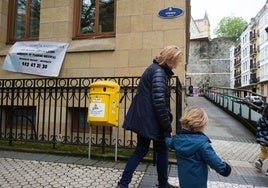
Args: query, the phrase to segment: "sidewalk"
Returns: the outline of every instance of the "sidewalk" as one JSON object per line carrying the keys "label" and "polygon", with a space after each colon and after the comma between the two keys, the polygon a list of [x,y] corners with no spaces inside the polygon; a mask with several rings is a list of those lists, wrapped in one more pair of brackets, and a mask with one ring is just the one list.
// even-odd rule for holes
{"label": "sidewalk", "polygon": [[[64,187],[68,188],[77,187],[107,188],[115,187],[122,173],[126,163],[125,161],[102,161],[89,159],[81,157],[74,157],[35,153],[30,153],[7,151],[0,151],[0,188],[32,187],[37,188],[46,187]],[[254,161],[258,158],[259,148],[255,141],[255,137],[237,121],[205,99],[201,97],[188,97],[187,100],[188,105],[196,105],[204,108],[208,114],[210,119],[207,127],[206,134],[211,138],[212,144],[217,153],[225,160],[230,163],[233,169],[232,174],[228,177],[223,177],[219,175],[212,170],[209,171],[209,177],[208,188],[268,188],[268,176],[264,176],[264,169],[268,169],[268,162],[266,161],[262,172],[258,172],[254,166]],[[136,188],[155,188],[157,183],[157,177],[156,168],[150,163],[141,163],[134,174],[133,179],[129,187]],[[178,184],[177,171],[176,165],[172,164],[169,167],[169,182],[172,184]]]}

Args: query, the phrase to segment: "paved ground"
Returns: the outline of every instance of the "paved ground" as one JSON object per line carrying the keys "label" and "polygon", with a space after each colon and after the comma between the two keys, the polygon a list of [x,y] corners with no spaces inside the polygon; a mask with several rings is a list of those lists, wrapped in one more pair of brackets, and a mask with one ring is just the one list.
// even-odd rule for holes
{"label": "paved ground", "polygon": [[[6,187],[11,188],[24,187],[22,188],[32,187],[36,188],[43,187],[64,187],[68,188],[75,187],[95,187],[93,188],[115,187],[122,173],[125,163],[121,161],[110,161],[90,160],[86,158],[54,155],[33,153],[27,153],[7,151],[0,151],[0,188]],[[228,177],[222,177],[212,170],[209,173],[209,177],[208,188],[268,188],[268,176],[264,176],[264,170],[268,169],[268,161],[265,162],[263,170],[260,172],[255,169],[254,162],[258,158],[259,147],[255,142],[255,137],[237,121],[222,111],[205,99],[201,97],[187,97],[187,103],[191,106],[196,105],[204,108],[208,114],[210,119],[205,133],[211,138],[212,144],[217,153],[225,160],[231,164],[233,168],[232,174]],[[156,183],[157,176],[155,168],[151,163],[141,163],[135,173],[130,187],[145,188],[156,187]],[[169,182],[172,184],[178,184],[177,171],[176,165],[169,165]]]}

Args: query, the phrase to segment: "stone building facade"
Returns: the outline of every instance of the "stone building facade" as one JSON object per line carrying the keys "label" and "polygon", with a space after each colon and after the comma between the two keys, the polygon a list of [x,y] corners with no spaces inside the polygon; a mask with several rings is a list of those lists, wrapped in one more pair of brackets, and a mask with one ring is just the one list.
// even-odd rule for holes
{"label": "stone building facade", "polygon": [[[107,0],[103,1],[73,0],[30,0],[26,1],[18,0],[0,0],[0,80],[19,79],[24,80],[48,78],[45,76],[7,71],[2,68],[9,51],[16,41],[38,41],[63,42],[69,44],[60,70],[58,78],[109,77],[122,77],[141,76],[144,70],[148,67],[163,48],[169,45],[177,45],[182,49],[184,56],[182,61],[174,72],[179,78],[184,89],[185,83],[185,67],[187,63],[187,57],[189,50],[190,1],[178,0],[165,0],[161,1],[143,0]],[[55,102],[51,104],[45,100],[42,105],[35,105],[36,101],[28,101],[30,106],[35,108],[30,110],[28,114],[34,114],[31,112],[43,112],[42,119],[36,122],[44,125],[44,130],[54,135],[53,130],[48,128],[52,118],[54,126],[64,122],[66,126],[61,132],[66,131],[66,137],[75,138],[79,132],[80,120],[84,120],[86,115],[85,104],[83,109],[79,106],[74,92],[74,102],[67,101],[62,104]],[[16,37],[21,35],[17,26],[24,24],[23,15],[29,22],[34,21],[34,24],[30,24],[28,30],[33,33],[33,38],[30,37],[17,39]],[[182,9],[182,13],[176,16],[167,18],[162,18],[157,14],[164,9],[168,11],[169,15],[177,14],[172,8]],[[88,14],[97,15],[93,20],[91,17],[82,20],[80,13],[84,11],[84,5],[90,7]],[[33,19],[29,19],[30,14],[24,14],[23,12],[26,6],[33,12],[38,8],[38,15]],[[101,33],[107,22],[101,18],[106,18],[114,27],[112,32]],[[0,107],[1,114],[9,114],[8,108],[12,110],[12,101]],[[120,108],[119,123],[121,126],[124,117],[123,110],[129,107],[121,104]],[[90,21],[95,24],[92,30],[92,25],[88,24],[88,26],[78,31],[77,27],[82,27],[83,21]],[[22,99],[18,104],[24,112],[26,105]],[[7,121],[1,124],[3,130],[9,130]],[[105,15],[106,11],[114,12],[114,19],[111,19],[110,15]],[[35,8],[31,9],[28,3],[32,2],[37,3]],[[173,113],[176,109],[174,100],[171,100]],[[124,136],[122,127],[119,132],[120,140]],[[76,124],[77,130],[73,130],[74,124],[72,119],[76,118]],[[87,35],[83,35],[85,30],[93,31]],[[101,3],[103,4],[99,11],[94,12]],[[56,118],[59,117],[66,117],[63,122]],[[68,103],[73,103],[74,108],[70,109]],[[55,127],[54,132],[59,133],[59,128]],[[184,107],[184,100],[178,104]],[[53,94],[49,95],[54,99],[58,99]],[[100,22],[94,22],[98,16]],[[8,116],[1,115],[0,120]],[[107,2],[109,3],[109,7],[105,7]],[[184,92],[182,92],[182,98],[184,98]],[[77,32],[81,32],[78,37]],[[85,122],[82,127],[86,127]],[[85,134],[82,138],[86,139]],[[57,117],[56,114],[62,114]],[[21,19],[21,23],[17,21]],[[101,25],[100,21],[104,21]],[[67,105],[62,107],[59,105]],[[176,126],[174,122],[172,126]]]}
{"label": "stone building facade", "polygon": [[[113,76],[137,76],[141,74],[147,66],[151,64],[152,60],[165,46],[173,44],[181,47],[185,55],[183,61],[175,71],[175,75],[178,75],[183,85],[185,81],[185,68],[189,37],[190,9],[190,1],[172,0],[157,1],[153,3],[149,0],[137,0],[133,1],[127,0],[115,0],[115,9],[116,13],[115,20],[115,36],[107,38],[96,38],[90,39],[86,38],[73,40],[75,5],[75,0],[42,0],[40,6],[39,41],[48,41],[65,42],[69,44],[59,77],[81,77],[88,76],[92,77]],[[9,0],[0,0],[0,66],[2,67],[5,58],[12,44],[7,41],[9,22],[8,24]],[[158,11],[169,7],[178,7],[184,11],[182,15],[172,19],[163,19],[158,16]],[[12,72],[0,69],[0,79],[17,78],[35,78],[39,76]]]}

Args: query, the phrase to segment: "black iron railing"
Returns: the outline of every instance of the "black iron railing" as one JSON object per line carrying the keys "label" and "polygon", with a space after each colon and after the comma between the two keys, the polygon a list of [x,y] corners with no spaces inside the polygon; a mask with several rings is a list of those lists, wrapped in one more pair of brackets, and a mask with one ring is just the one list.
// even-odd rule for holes
{"label": "black iron railing", "polygon": [[[54,148],[57,143],[65,144],[88,145],[89,139],[89,126],[87,122],[87,117],[89,98],[89,88],[90,84],[99,80],[110,80],[115,82],[120,85],[120,106],[118,147],[135,147],[135,140],[132,132],[122,130],[121,126],[129,106],[136,93],[140,77],[104,77],[100,78],[94,77],[87,77],[85,78],[52,78],[30,79],[4,79],[0,80],[0,140],[8,140],[10,145],[15,141],[24,141],[50,143]],[[92,126],[92,133],[91,144],[94,146],[115,146],[115,141],[114,137],[115,133],[115,128],[106,126]],[[174,127],[179,126],[179,119],[181,115],[181,109],[182,91],[181,84],[178,77],[172,77],[170,84],[171,96],[172,112],[175,118],[173,125]]]}

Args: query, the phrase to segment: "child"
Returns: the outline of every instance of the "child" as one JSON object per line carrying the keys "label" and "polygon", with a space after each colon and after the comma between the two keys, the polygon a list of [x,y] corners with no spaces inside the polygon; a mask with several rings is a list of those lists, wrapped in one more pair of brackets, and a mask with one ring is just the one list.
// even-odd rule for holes
{"label": "child", "polygon": [[[261,116],[257,123],[257,143],[261,144],[260,145],[260,151],[259,158],[255,163],[255,167],[260,170],[262,169],[263,161],[268,158],[268,106],[265,106],[262,113],[262,118]],[[268,176],[268,170],[267,168],[265,175]]]}
{"label": "child", "polygon": [[224,176],[229,176],[231,172],[231,167],[227,163],[222,161],[217,155],[211,145],[211,142],[207,136],[203,133],[204,129],[208,122],[208,117],[206,113],[203,109],[197,107],[193,107],[186,111],[185,115],[181,118],[181,122],[182,128],[178,133],[171,138],[166,136],[165,140],[170,149],[174,149],[176,153],[179,180],[180,188],[192,188],[196,187],[201,188],[207,188],[208,170],[208,166],[209,166],[221,175]]}

